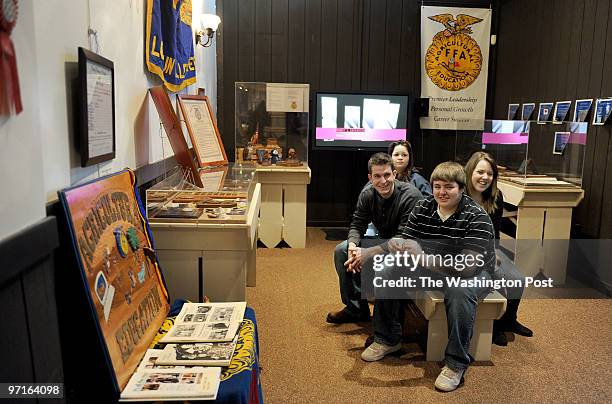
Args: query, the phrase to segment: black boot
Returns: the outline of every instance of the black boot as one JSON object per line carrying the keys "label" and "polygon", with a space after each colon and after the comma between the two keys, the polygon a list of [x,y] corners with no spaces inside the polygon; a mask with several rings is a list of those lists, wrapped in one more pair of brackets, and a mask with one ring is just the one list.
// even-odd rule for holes
{"label": "black boot", "polygon": [[500,346],[506,346],[508,345],[508,341],[506,336],[504,332],[504,328],[502,323],[501,320],[494,320],[492,339],[493,344]]}
{"label": "black boot", "polygon": [[519,335],[527,337],[532,337],[534,333],[530,329],[524,326],[517,321],[517,315],[518,307],[520,303],[520,299],[508,299],[507,304],[507,310],[499,321],[503,326],[502,330],[512,332]]}

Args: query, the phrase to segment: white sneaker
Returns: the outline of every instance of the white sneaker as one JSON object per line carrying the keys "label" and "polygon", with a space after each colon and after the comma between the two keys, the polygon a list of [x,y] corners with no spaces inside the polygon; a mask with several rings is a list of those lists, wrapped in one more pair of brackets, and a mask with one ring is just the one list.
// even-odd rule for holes
{"label": "white sneaker", "polygon": [[441,372],[437,378],[435,382],[435,387],[439,390],[446,392],[449,392],[454,390],[460,385],[464,382],[463,373],[464,375],[465,370],[456,371],[452,369],[445,365]]}
{"label": "white sneaker", "polygon": [[376,342],[374,342],[370,345],[362,352],[361,357],[364,361],[372,362],[373,361],[377,361],[383,358],[388,354],[401,350],[401,342],[391,346]]}

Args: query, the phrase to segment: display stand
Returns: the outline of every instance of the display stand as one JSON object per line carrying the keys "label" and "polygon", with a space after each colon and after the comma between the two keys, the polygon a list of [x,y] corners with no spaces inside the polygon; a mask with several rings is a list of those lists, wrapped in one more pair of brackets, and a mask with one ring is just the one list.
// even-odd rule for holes
{"label": "display stand", "polygon": [[310,182],[311,176],[311,169],[307,166],[293,167],[257,167],[256,172],[257,180],[261,185],[261,208],[259,222],[259,239],[266,247],[273,248],[283,240],[292,248],[305,248],[306,242],[306,226],[307,186]]}
{"label": "display stand", "polygon": [[182,297],[194,301],[200,301],[200,290],[215,302],[246,300],[246,286],[256,286],[256,257],[257,223],[261,200],[261,186],[256,184],[249,204],[245,223],[201,222],[158,222],[150,219],[150,225],[153,232],[159,261],[163,268],[171,297]]}
{"label": "display stand", "polygon": [[546,276],[552,278],[555,284],[564,284],[566,279],[566,272],[572,213],[572,209],[578,205],[583,198],[585,192],[578,187],[564,188],[527,188],[523,186],[505,181],[499,180],[497,185],[504,195],[504,201],[519,208],[516,219],[516,239],[510,249],[515,251],[514,263],[524,276],[535,276],[541,272]]}

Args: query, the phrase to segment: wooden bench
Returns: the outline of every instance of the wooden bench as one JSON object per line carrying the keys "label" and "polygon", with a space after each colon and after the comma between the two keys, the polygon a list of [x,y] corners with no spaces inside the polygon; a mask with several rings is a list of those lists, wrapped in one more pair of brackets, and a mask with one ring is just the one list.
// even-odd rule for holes
{"label": "wooden bench", "polygon": [[[428,322],[426,357],[426,361],[440,361],[444,359],[444,354],[448,340],[447,327],[447,321],[443,293],[439,291],[424,291],[418,293],[415,301],[416,305]],[[478,304],[476,316],[470,348],[470,354],[478,361],[485,361],[490,360],[491,352],[493,320],[499,319],[505,312],[507,303],[506,298],[496,291],[492,291],[482,300]]]}

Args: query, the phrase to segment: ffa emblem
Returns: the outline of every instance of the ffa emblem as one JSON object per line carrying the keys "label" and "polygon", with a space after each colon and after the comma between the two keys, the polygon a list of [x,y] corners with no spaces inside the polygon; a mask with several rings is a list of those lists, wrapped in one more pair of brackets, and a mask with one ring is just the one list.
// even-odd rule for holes
{"label": "ffa emblem", "polygon": [[114,232],[116,243],[121,257],[125,258],[127,255],[129,251],[129,243],[127,238],[125,234],[122,230],[121,226],[115,229]]}
{"label": "ffa emblem", "polygon": [[444,25],[446,29],[437,33],[427,51],[425,61],[425,67],[427,75],[435,85],[444,90],[457,91],[469,87],[479,75],[482,67],[482,56],[479,44],[470,36],[472,29],[468,26],[481,22],[482,19],[463,14],[458,14],[456,19],[450,14],[440,14],[428,18]]}

